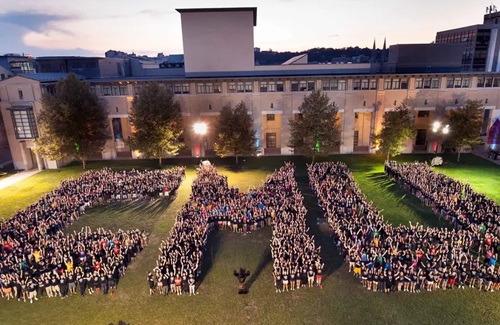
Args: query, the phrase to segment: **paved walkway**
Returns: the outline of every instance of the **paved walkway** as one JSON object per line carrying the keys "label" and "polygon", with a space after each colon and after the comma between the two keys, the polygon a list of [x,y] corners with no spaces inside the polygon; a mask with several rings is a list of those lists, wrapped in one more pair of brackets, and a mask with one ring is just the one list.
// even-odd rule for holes
{"label": "paved walkway", "polygon": [[31,170],[23,171],[4,178],[0,180],[0,190],[14,184],[31,176],[38,173],[40,171],[37,169],[33,169]]}
{"label": "paved walkway", "polygon": [[495,160],[488,158],[488,156],[487,152],[480,150],[476,150],[471,153],[475,154],[475,155],[485,159],[498,165],[500,165],[500,156],[498,156],[497,160]]}

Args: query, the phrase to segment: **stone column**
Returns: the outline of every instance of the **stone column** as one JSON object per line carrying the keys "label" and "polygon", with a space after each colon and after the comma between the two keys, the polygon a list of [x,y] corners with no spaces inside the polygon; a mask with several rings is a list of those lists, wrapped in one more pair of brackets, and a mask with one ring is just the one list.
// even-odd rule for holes
{"label": "stone column", "polygon": [[29,168],[28,158],[26,152],[26,145],[24,141],[20,142],[19,141],[20,150],[22,157],[23,164],[23,168],[24,170],[28,170]]}
{"label": "stone column", "polygon": [[44,169],[44,162],[39,153],[36,153],[35,155],[37,163],[38,169],[40,171]]}

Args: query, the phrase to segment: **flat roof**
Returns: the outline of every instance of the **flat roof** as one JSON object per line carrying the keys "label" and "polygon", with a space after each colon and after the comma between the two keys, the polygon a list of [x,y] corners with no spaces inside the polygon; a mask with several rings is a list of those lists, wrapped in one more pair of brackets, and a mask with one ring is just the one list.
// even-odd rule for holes
{"label": "flat roof", "polygon": [[40,57],[36,57],[37,60],[52,60],[57,59],[61,60],[70,59],[103,59],[106,57],[96,57],[78,56],[42,56]]}
{"label": "flat roof", "polygon": [[227,7],[223,8],[192,8],[180,9],[176,9],[176,11],[182,14],[183,13],[193,13],[214,12],[225,12],[252,11],[253,13],[253,25],[256,26],[257,22],[257,7]]}

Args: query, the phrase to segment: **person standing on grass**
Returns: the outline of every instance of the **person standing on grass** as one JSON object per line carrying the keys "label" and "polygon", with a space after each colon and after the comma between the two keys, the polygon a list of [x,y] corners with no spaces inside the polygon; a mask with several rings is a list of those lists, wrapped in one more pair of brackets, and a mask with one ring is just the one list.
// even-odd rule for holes
{"label": "person standing on grass", "polygon": [[196,294],[195,289],[195,282],[196,282],[194,277],[192,273],[191,275],[190,273],[188,282],[189,286],[189,296],[194,295]]}
{"label": "person standing on grass", "polygon": [[148,275],[147,279],[149,286],[149,294],[152,295],[154,294],[155,290],[155,283],[153,274],[150,272]]}

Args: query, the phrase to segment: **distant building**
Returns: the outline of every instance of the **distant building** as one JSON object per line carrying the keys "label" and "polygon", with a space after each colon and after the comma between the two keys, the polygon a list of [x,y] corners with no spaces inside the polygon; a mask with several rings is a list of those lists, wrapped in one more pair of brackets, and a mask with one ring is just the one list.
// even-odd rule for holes
{"label": "distant building", "polygon": [[395,73],[433,73],[456,72],[460,72],[462,68],[462,55],[465,48],[465,44],[461,43],[455,44],[403,44],[391,45],[389,49],[388,62],[386,63],[384,72]]}
{"label": "distant building", "polygon": [[483,24],[473,25],[437,32],[435,41],[437,44],[448,43],[464,43],[465,47],[462,58],[462,71],[485,72],[500,72],[500,12],[492,12],[490,9],[490,13],[484,14]]}
{"label": "distant building", "polygon": [[6,54],[1,56],[0,57],[0,80],[3,80],[9,77],[11,77],[17,74],[30,73],[36,73],[36,67],[35,60],[31,55],[17,54]]}
{"label": "distant building", "polygon": [[53,57],[38,57],[36,61],[38,65],[38,72],[43,73],[73,73],[81,75],[87,78],[120,77],[130,76],[130,63],[128,59],[118,57],[114,58],[108,57],[104,58],[100,57],[61,56],[55,56]]}

